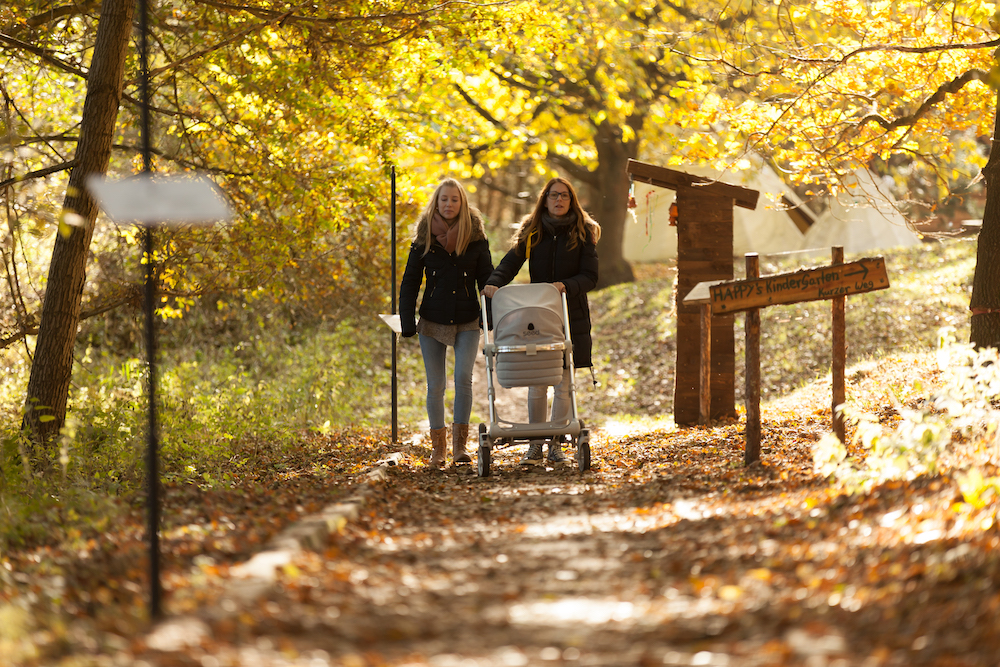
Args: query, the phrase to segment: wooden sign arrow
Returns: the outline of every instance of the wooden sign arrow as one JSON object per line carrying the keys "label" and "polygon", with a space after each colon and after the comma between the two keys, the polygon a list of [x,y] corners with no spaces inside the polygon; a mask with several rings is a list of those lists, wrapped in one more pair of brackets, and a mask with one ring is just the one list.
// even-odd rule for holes
{"label": "wooden sign arrow", "polygon": [[713,313],[732,313],[765,306],[827,299],[889,288],[890,285],[883,257],[861,259],[850,263],[827,266],[747,280],[718,282],[711,284],[700,283],[684,301],[688,304],[711,303]]}

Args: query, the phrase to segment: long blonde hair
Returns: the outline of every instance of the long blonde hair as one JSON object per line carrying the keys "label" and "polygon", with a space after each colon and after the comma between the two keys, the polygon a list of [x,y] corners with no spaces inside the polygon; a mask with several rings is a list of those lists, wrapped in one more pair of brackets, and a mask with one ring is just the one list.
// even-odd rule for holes
{"label": "long blonde hair", "polygon": [[576,223],[571,231],[569,248],[574,248],[578,245],[591,241],[596,244],[602,235],[600,225],[585,212],[580,204],[576,190],[569,181],[561,177],[553,177],[545,186],[539,195],[532,213],[525,216],[522,220],[518,229],[512,238],[511,246],[515,247],[524,242],[527,252],[529,241],[533,246],[541,238],[542,216],[547,212],[546,201],[552,186],[557,183],[561,183],[567,187],[570,195],[570,210],[576,213]]}
{"label": "long blonde hair", "polygon": [[460,208],[456,224],[459,226],[456,242],[455,252],[459,255],[464,253],[471,239],[473,233],[471,212],[466,191],[460,182],[453,178],[446,178],[439,183],[432,196],[419,219],[414,238],[415,242],[424,244],[424,256],[430,251],[434,241],[434,235],[430,233],[430,223],[437,210],[438,199],[442,190],[447,187],[456,188],[460,194]]}

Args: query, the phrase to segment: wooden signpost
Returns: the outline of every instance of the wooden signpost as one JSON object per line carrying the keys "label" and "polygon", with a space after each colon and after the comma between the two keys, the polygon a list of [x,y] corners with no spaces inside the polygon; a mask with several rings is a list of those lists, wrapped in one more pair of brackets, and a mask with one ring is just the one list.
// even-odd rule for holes
{"label": "wooden signpost", "polygon": [[722,282],[711,285],[709,289],[712,310],[714,314],[738,312],[765,306],[827,299],[872,291],[890,287],[883,258],[866,258],[846,264],[838,264],[795,272],[738,281]]}
{"label": "wooden signpost", "polygon": [[[734,317],[725,312],[709,318],[709,326],[703,328],[699,309],[681,298],[702,281],[733,280],[734,207],[755,210],[759,197],[758,191],[630,159],[626,169],[631,179],[674,191],[677,211],[677,273],[676,286],[677,326],[675,380],[673,406],[675,423],[682,425],[696,424],[704,407],[700,402],[711,384],[709,413],[713,419],[736,417]],[[704,370],[698,367],[699,345],[707,343],[714,350],[710,369]]]}
{"label": "wooden signpost", "polygon": [[[890,287],[884,259],[880,257],[868,258],[845,264],[842,246],[832,248],[832,265],[789,273],[760,277],[758,256],[754,253],[746,256],[747,279],[738,281],[707,281],[699,283],[684,299],[684,304],[700,307],[702,327],[701,346],[699,360],[703,378],[711,369],[711,339],[703,333],[711,328],[713,315],[746,311],[746,388],[745,395],[747,416],[745,458],[746,466],[759,460],[761,430],[759,405],[760,395],[760,308],[766,306],[828,299],[832,301],[832,335],[833,431],[843,443],[846,436],[842,414],[836,409],[846,401],[844,381],[846,353],[845,308],[846,296]],[[704,424],[710,420],[711,388],[709,383],[701,382],[699,423]]]}

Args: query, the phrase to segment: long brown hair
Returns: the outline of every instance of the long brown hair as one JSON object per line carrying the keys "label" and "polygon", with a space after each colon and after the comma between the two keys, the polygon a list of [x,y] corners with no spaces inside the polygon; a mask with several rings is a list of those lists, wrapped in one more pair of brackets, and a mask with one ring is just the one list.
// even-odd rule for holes
{"label": "long brown hair", "polygon": [[442,190],[446,187],[453,187],[459,191],[461,203],[457,223],[459,227],[456,243],[455,252],[459,255],[464,253],[473,235],[472,218],[467,194],[461,183],[453,178],[446,178],[437,185],[431,198],[419,219],[414,238],[415,242],[424,244],[424,256],[428,253],[433,245],[434,237],[430,232],[430,223],[437,209],[438,198]]}
{"label": "long brown hair", "polygon": [[576,222],[570,234],[569,248],[574,248],[580,244],[584,244],[590,241],[596,244],[602,235],[600,225],[585,212],[580,204],[576,190],[569,181],[561,177],[555,177],[550,179],[539,195],[534,208],[532,212],[523,218],[511,241],[511,246],[515,247],[524,242],[527,252],[529,241],[533,246],[541,236],[542,222],[542,217],[547,211],[546,202],[553,184],[560,183],[566,186],[570,195],[570,210],[576,213]]}

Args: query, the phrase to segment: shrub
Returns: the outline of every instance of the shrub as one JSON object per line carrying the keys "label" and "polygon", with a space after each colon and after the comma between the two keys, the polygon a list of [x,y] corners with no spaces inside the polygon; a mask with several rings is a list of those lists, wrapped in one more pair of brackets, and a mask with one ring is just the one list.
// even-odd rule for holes
{"label": "shrub", "polygon": [[[996,408],[1000,393],[1000,365],[996,348],[976,349],[971,345],[956,342],[953,329],[945,328],[940,331],[937,362],[942,374],[942,385],[917,409],[895,406],[901,417],[897,426],[887,434],[875,417],[860,412],[849,405],[843,407],[845,418],[856,425],[854,442],[863,452],[863,457],[851,458],[845,446],[831,433],[823,437],[814,449],[814,470],[852,491],[868,492],[876,485],[892,479],[911,480],[923,474],[937,474],[945,464],[950,469],[967,468],[967,462],[995,452],[999,443],[1000,410]],[[985,478],[975,466],[973,471],[960,472],[959,478],[977,502],[985,489],[997,486],[997,479]]]}

